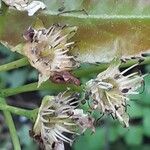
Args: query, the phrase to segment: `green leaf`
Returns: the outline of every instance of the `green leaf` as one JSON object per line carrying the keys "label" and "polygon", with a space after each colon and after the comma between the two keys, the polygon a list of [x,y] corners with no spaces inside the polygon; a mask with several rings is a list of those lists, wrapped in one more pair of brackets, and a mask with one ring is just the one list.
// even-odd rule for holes
{"label": "green leaf", "polygon": [[126,143],[130,145],[138,145],[142,144],[143,132],[142,128],[139,126],[132,126],[128,129],[130,130],[126,133],[125,138]]}
{"label": "green leaf", "polygon": [[74,10],[79,10],[83,8],[85,8],[89,15],[101,15],[105,14],[110,15],[149,15],[150,9],[148,13],[147,11],[148,7],[149,9],[150,4],[149,2],[138,0],[134,1],[128,0],[117,0],[119,1],[113,0],[97,0],[93,1],[89,0],[72,0],[70,3],[70,0],[64,0],[64,4],[58,1],[54,0],[48,1],[50,0],[43,0],[43,1],[47,6],[48,8],[47,13],[51,14],[52,12],[54,13],[58,12],[58,9],[63,6],[64,6],[65,10],[63,11]]}
{"label": "green leaf", "polygon": [[36,149],[37,149],[37,145],[36,147],[35,143],[33,143],[33,139],[31,139],[30,135],[29,137],[29,132],[30,128],[26,125],[23,125],[18,132],[19,138],[20,136],[20,141],[23,146],[23,150]]}
{"label": "green leaf", "polygon": [[38,74],[36,70],[30,70],[30,71],[27,78],[29,79],[27,80],[36,80],[34,81],[38,80]]}
{"label": "green leaf", "polygon": [[[150,99],[149,98],[150,92],[149,88],[150,90],[150,75],[147,75],[144,79],[145,83],[145,87],[143,93],[139,95],[140,99],[138,99],[142,102],[141,103],[145,104],[150,104]],[[148,106],[149,105],[147,105],[147,106]]]}
{"label": "green leaf", "polygon": [[145,135],[150,137],[150,115],[149,117],[150,113],[150,109],[148,108],[144,108],[143,113],[144,116],[143,121],[143,126],[144,130],[143,128],[144,132]]}
{"label": "green leaf", "polygon": [[[116,127],[118,131],[118,135],[122,137],[124,137],[127,132],[128,132],[128,128],[124,128],[120,125],[118,126],[116,126]],[[129,126],[129,128],[130,128],[130,127]]]}
{"label": "green leaf", "polygon": [[138,118],[142,117],[143,113],[142,114],[143,109],[141,105],[140,107],[140,105],[135,102],[137,101],[130,101],[130,107],[128,107],[128,112],[130,116],[130,117],[134,118]]}
{"label": "green leaf", "polygon": [[[89,1],[83,0],[64,0],[64,5],[61,1],[51,0],[42,0],[47,6],[47,10],[42,12],[38,16],[43,22],[46,27],[49,27],[50,25],[55,23],[66,24],[79,27],[77,33],[71,40],[77,41],[77,48],[75,48],[70,52],[74,55],[77,55],[79,60],[82,62],[88,62],[92,63],[99,62],[104,62],[112,60],[114,56],[118,55],[126,57],[130,55],[136,55],[142,52],[145,52],[150,49],[149,41],[150,41],[149,35],[150,33],[150,5],[147,1],[137,0],[133,1],[129,0],[117,0],[104,0]],[[29,17],[26,12],[21,12],[10,10],[4,15],[0,16],[0,21],[2,24],[0,27],[0,40],[6,41],[10,44],[15,46],[19,43],[24,41],[22,37],[22,33],[35,21],[35,17]],[[57,10],[61,7],[65,7],[64,11],[80,10],[85,8],[88,14],[88,15],[81,11],[77,12],[65,13],[58,16],[59,11]]]}
{"label": "green leaf", "polygon": [[104,130],[101,128],[97,128],[96,132],[93,134],[90,133],[92,132],[85,132],[85,134],[84,135],[79,137],[79,139],[77,139],[74,145],[74,149],[77,150],[81,150],[83,148],[87,150],[97,150],[101,149],[104,145],[105,141],[105,137],[104,137],[105,135]]}
{"label": "green leaf", "polygon": [[22,70],[20,70],[14,71],[8,75],[7,81],[10,85],[10,87],[17,87],[23,85],[27,78],[27,75],[28,73],[26,69]]}
{"label": "green leaf", "polygon": [[145,144],[142,148],[142,150],[149,150],[150,149],[150,145],[149,144]]}
{"label": "green leaf", "polygon": [[109,130],[109,138],[110,142],[115,142],[119,137],[118,131],[117,127],[111,127]]}

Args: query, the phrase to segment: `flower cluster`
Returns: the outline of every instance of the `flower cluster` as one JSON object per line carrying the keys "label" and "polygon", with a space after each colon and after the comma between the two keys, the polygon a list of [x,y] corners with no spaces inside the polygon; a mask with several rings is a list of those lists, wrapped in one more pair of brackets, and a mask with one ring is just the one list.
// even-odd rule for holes
{"label": "flower cluster", "polygon": [[39,111],[37,119],[33,128],[34,137],[39,136],[40,136],[45,147],[45,149],[50,150],[50,149],[59,150],[63,150],[64,148],[64,142],[66,142],[70,144],[72,144],[73,140],[73,135],[78,135],[82,133],[88,128],[94,129],[93,125],[94,119],[89,116],[88,114],[84,114],[83,110],[77,108],[79,104],[79,96],[75,94],[68,95],[65,93],[61,93],[57,96],[47,96],[43,99],[40,109],[39,107]]}
{"label": "flower cluster", "polygon": [[[86,61],[71,55],[78,53],[70,53],[75,46],[75,42],[71,40],[78,28],[65,25],[61,26],[58,24],[53,25],[48,28],[43,27],[43,23],[39,22],[33,27],[29,27],[27,31],[23,35],[26,43],[19,43],[16,47],[10,46],[13,51],[17,51],[27,57],[31,65],[32,66],[39,71],[39,77],[38,86],[49,79],[58,83],[73,83],[79,86],[80,81],[70,73],[72,70],[80,65],[78,61],[82,63]],[[30,111],[25,115],[34,120],[35,118],[35,123],[32,129],[32,137],[39,142],[45,150],[65,150],[64,142],[72,145],[76,136],[82,134],[88,129],[95,131],[94,124],[94,119],[88,114],[81,109],[79,107],[81,103],[78,93],[63,92],[55,96],[45,96],[39,109],[35,109],[35,111]],[[85,93],[88,97],[84,99],[88,99],[89,105],[92,110],[97,110],[104,114],[112,116],[112,118],[117,119],[127,128],[129,125],[129,117],[127,111],[128,96],[131,94],[139,94],[138,89],[143,84],[143,76],[141,76],[136,72],[128,74],[128,71],[138,65],[136,64],[123,71],[119,71],[120,60],[115,59],[106,70],[102,72],[94,79],[92,79],[85,84]],[[122,54],[124,50],[134,50],[140,40],[139,41],[139,36],[130,36],[130,43],[135,43],[127,45],[123,40],[128,38],[124,34],[124,38],[117,38],[112,44],[109,44],[109,50],[111,45],[112,53],[109,51],[105,55],[104,60],[112,60],[114,56],[123,58],[122,60],[126,59],[125,55]],[[12,8],[22,11],[27,11],[29,16],[33,16],[37,11],[45,9],[46,5],[42,1],[30,0],[1,0],[7,5]],[[87,53],[83,53],[87,59],[94,58],[97,52],[91,47]],[[7,70],[18,67],[15,63],[10,65],[10,67],[2,66],[2,71],[4,67]],[[80,44],[87,52],[86,45],[87,41],[84,39]],[[2,91],[1,96],[9,96],[9,93]],[[9,47],[9,44],[2,41],[0,42]],[[104,53],[108,47],[104,46]],[[84,31],[89,31],[80,29],[82,31],[79,35]],[[63,7],[57,10],[61,11]],[[68,13],[72,11],[64,11]],[[94,54],[90,54],[93,50]],[[22,115],[25,111],[25,110],[22,111]],[[93,62],[97,61],[93,59]],[[31,86],[25,86],[26,88]],[[8,107],[14,109],[14,107]],[[28,116],[30,112],[31,116]],[[62,3],[64,6],[64,1]]]}
{"label": "flower cluster", "polygon": [[56,72],[68,71],[71,70],[79,65],[75,60],[74,56],[69,56],[67,52],[71,49],[74,44],[74,42],[68,42],[68,41],[76,31],[77,28],[75,27],[62,26],[56,25],[52,25],[51,27],[47,29],[45,28],[41,28],[37,29],[29,28],[27,32],[24,34],[24,38],[28,41],[27,42],[24,47],[23,51],[25,56],[27,56],[31,65],[35,68],[40,72],[39,77],[39,85],[43,82],[47,80]]}
{"label": "flower cluster", "polygon": [[46,7],[46,6],[43,2],[39,1],[32,1],[30,4],[29,0],[2,0],[5,4],[11,7],[13,7],[20,11],[27,11],[29,16],[31,16],[35,14],[39,9],[45,9]]}
{"label": "flower cluster", "polygon": [[128,95],[133,94],[139,94],[136,91],[141,85],[143,82],[143,77],[139,76],[137,72],[132,73],[128,75],[124,74],[137,65],[134,65],[127,69],[121,72],[119,70],[119,63],[115,64],[116,63],[112,63],[109,68],[98,75],[96,79],[91,80],[86,84],[87,92],[89,96],[92,100],[91,105],[92,109],[97,109],[104,114],[108,114],[112,116],[113,118],[117,119],[127,127],[129,126],[129,117],[126,111],[127,109],[127,105]]}

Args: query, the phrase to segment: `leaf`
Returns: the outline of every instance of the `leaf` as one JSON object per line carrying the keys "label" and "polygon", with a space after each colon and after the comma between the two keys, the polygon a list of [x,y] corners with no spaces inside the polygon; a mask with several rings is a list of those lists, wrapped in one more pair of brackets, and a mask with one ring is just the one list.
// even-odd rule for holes
{"label": "leaf", "polygon": [[118,128],[114,127],[111,127],[109,130],[109,138],[110,142],[114,142],[117,141],[118,137],[119,139]]}
{"label": "leaf", "polygon": [[132,127],[134,126],[130,127],[129,131],[127,132],[125,136],[125,140],[128,145],[138,145],[142,144],[143,132],[142,128],[139,126]]}
{"label": "leaf", "polygon": [[10,85],[10,87],[16,87],[20,86],[24,84],[27,78],[27,73],[28,73],[26,69],[22,70],[18,70],[14,71],[8,75],[7,81]]}
{"label": "leaf", "polygon": [[102,149],[103,146],[104,148],[105,140],[105,134],[103,129],[101,128],[97,128],[95,133],[93,134],[92,134],[89,132],[85,132],[84,135],[79,137],[80,138],[76,140],[74,145],[74,149],[77,150],[82,150],[80,149],[84,147],[84,149],[89,150],[97,150]]}
{"label": "leaf", "polygon": [[30,128],[26,125],[23,125],[18,132],[18,134],[20,138],[20,142],[21,142],[23,146],[23,150],[36,149],[37,149],[37,147],[34,142],[33,144],[33,140],[30,138],[29,133]]}
{"label": "leaf", "polygon": [[29,79],[27,80],[35,80],[35,82],[38,78],[37,79],[38,75],[38,74],[36,70],[30,70],[30,71],[27,78]]}
{"label": "leaf", "polygon": [[138,118],[142,117],[143,113],[142,115],[143,110],[141,106],[135,102],[134,101],[130,101],[130,106],[132,107],[128,107],[128,112],[130,116],[130,117],[134,118]]}
{"label": "leaf", "polygon": [[124,137],[124,135],[128,132],[128,128],[123,128],[122,126],[118,126],[116,127],[118,131],[118,135],[122,137]]}
{"label": "leaf", "polygon": [[150,109],[148,108],[144,108],[143,113],[144,116],[143,121],[144,134],[149,137],[150,137],[150,119],[149,115],[150,113]]}
{"label": "leaf", "polygon": [[[42,0],[47,6],[47,10],[38,15],[38,16],[44,23],[48,28],[52,24],[56,23],[73,25],[74,26],[78,26],[78,30],[76,35],[72,39],[77,42],[77,48],[72,49],[72,54],[78,56],[78,60],[82,62],[88,62],[92,63],[99,62],[107,62],[112,60],[115,55],[119,53],[120,55],[125,57],[138,55],[138,54],[147,52],[150,48],[150,36],[149,38],[150,30],[150,0],[137,0],[133,1],[129,0],[93,0],[95,1],[89,0],[64,0],[64,5],[61,1],[55,0]],[[5,15],[0,16],[0,21],[2,24],[0,27],[0,40],[6,41],[15,46],[19,43],[24,41],[22,37],[22,33],[34,22],[35,17],[28,17],[26,12],[17,12],[13,10],[9,10]],[[69,13],[65,13],[58,16],[59,11],[57,10],[62,7],[66,8],[63,10],[65,11],[80,10],[85,8],[88,14],[82,11]]]}
{"label": "leaf", "polygon": [[149,98],[150,92],[149,88],[150,90],[150,75],[148,74],[144,79],[145,83],[144,92],[143,90],[142,94],[139,95],[139,99],[142,103],[146,104],[150,104],[150,99]]}
{"label": "leaf", "polygon": [[8,56],[10,54],[10,50],[2,45],[1,43],[0,46],[0,54],[1,52],[4,56]]}

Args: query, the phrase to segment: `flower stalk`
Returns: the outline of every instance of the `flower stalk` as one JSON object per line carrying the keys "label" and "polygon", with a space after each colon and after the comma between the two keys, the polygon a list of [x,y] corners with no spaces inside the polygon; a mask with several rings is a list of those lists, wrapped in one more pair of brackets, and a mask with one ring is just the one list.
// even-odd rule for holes
{"label": "flower stalk", "polygon": [[[14,148],[14,150],[21,150],[21,147],[18,136],[17,137],[17,132],[12,118],[11,114],[7,109],[3,109],[4,117],[5,117],[5,121],[8,126],[10,132],[11,138],[12,136],[12,141]],[[1,103],[0,107],[6,106],[6,103],[4,98],[0,98]]]}
{"label": "flower stalk", "polygon": [[[100,63],[100,64],[87,66],[86,68],[86,65],[83,69],[82,67],[77,69],[74,69],[73,74],[78,77],[82,77],[90,73],[100,73],[98,72],[103,71],[108,68],[109,64],[110,63]],[[29,65],[28,59],[25,57],[24,57],[20,59],[0,66],[0,72],[8,71],[11,70],[21,67]],[[128,60],[127,62],[121,64],[120,67],[121,68],[126,68],[131,66],[135,64],[137,64],[138,60],[130,59],[132,60]],[[143,62],[140,63],[140,65],[143,65],[150,64],[150,57],[146,57],[148,58],[145,58]]]}
{"label": "flower stalk", "polygon": [[[14,95],[21,93],[34,91],[43,90],[51,89],[56,90],[56,88],[59,92],[62,91],[66,90],[68,87],[72,90],[74,90],[80,92],[82,91],[82,87],[81,86],[77,86],[70,84],[56,84],[49,81],[48,81],[44,83],[38,88],[37,85],[38,85],[37,82],[25,85],[15,88],[2,89],[0,92],[0,96],[2,97],[6,97]],[[87,75],[87,74],[94,73],[99,73],[107,68],[108,68],[109,64],[105,63],[102,64],[97,65],[92,65],[88,66],[88,70],[87,67],[81,68],[76,69],[78,70],[73,71],[73,74],[77,77],[83,77]],[[29,63],[27,60],[27,58],[23,58],[21,59],[16,61],[0,66],[0,72],[2,71],[6,71],[10,70],[24,66],[28,65]],[[125,63],[122,63],[120,66],[120,68],[126,68],[132,66],[132,65],[137,64],[138,61],[136,60],[130,60]],[[144,61],[139,64],[140,65],[150,64],[150,57],[146,57]]]}
{"label": "flower stalk", "polygon": [[38,109],[31,110],[27,110],[25,109],[19,108],[12,106],[10,106],[1,102],[0,105],[0,110],[5,111],[3,112],[8,111],[11,113],[19,115],[24,116],[31,120],[32,121],[34,121],[36,119],[37,115]]}
{"label": "flower stalk", "polygon": [[33,91],[44,90],[48,90],[50,89],[55,91],[56,89],[58,92],[67,90],[68,88],[72,91],[82,92],[80,91],[82,91],[82,87],[81,86],[77,86],[72,84],[56,84],[49,81],[48,81],[44,83],[38,88],[37,86],[38,84],[37,82],[29,84],[14,88],[2,89],[0,92],[0,96],[2,97],[6,97],[14,95],[21,93],[29,92]]}
{"label": "flower stalk", "polygon": [[18,60],[5,64],[0,66],[0,72],[7,71],[21,67],[28,65],[29,63],[26,57],[25,57],[23,58],[22,58]]}

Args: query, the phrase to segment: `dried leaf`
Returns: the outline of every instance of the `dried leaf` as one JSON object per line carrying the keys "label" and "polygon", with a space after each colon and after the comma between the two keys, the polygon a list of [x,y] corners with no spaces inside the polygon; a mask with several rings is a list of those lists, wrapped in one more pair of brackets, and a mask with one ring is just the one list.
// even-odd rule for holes
{"label": "dried leaf", "polygon": [[[112,60],[114,56],[118,55],[118,53],[123,57],[140,56],[141,53],[149,52],[150,48],[150,40],[149,36],[150,32],[150,1],[140,0],[132,1],[128,0],[124,1],[120,0],[105,0],[107,1],[99,0],[90,1],[78,0],[71,0],[73,1],[64,0],[64,4],[60,2],[53,0],[44,0],[44,2],[47,6],[47,10],[42,13],[39,17],[43,21],[45,26],[48,27],[52,24],[57,23],[65,25],[66,24],[72,25],[78,27],[78,32],[73,38],[74,41],[77,41],[77,47],[71,50],[71,54],[77,56],[79,61],[92,63],[99,62],[108,62]],[[27,27],[33,22],[34,18],[32,17],[28,18],[26,14],[22,13],[18,13],[13,10],[9,10],[6,15],[0,16],[0,20],[2,23],[0,26],[0,40],[6,41],[14,46],[23,41],[22,34]],[[63,6],[65,7],[64,11],[79,10],[85,8],[88,14],[87,16],[83,11],[69,13],[65,13],[58,16],[58,9]],[[10,31],[10,24],[12,25]]]}

